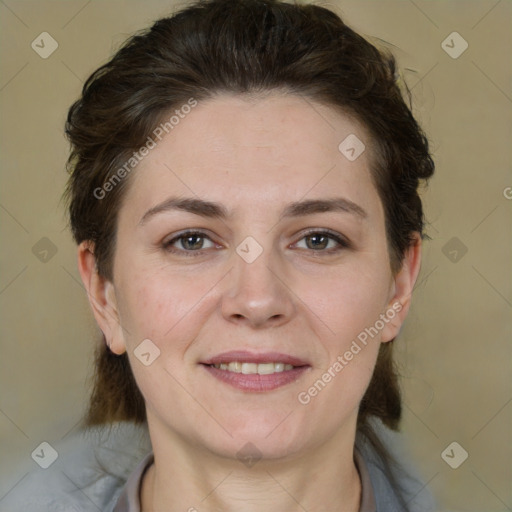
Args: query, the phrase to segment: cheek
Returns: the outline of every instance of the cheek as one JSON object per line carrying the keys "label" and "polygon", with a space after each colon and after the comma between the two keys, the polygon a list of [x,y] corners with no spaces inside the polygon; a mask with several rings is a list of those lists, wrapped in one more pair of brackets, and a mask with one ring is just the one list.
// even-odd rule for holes
{"label": "cheek", "polygon": [[183,302],[172,300],[172,290],[167,287],[163,281],[146,278],[142,280],[135,278],[121,288],[122,298],[119,309],[124,324],[131,344],[136,343],[139,337],[148,338],[158,344],[158,340],[164,332],[172,327],[173,319],[178,317],[180,313],[180,306]]}
{"label": "cheek", "polygon": [[376,351],[367,347],[349,361],[345,359],[342,352],[328,367],[317,372],[315,377],[298,394],[297,399],[304,411],[314,422],[317,429],[325,430],[329,436],[338,429],[340,425],[346,422],[348,416],[357,414],[358,407],[371,379],[377,355]]}
{"label": "cheek", "polygon": [[309,315],[321,331],[320,338],[325,352],[320,365],[314,371],[297,399],[314,418],[318,428],[335,430],[339,424],[345,421],[348,414],[356,410],[371,379],[380,346],[380,332],[370,331],[385,308],[388,290],[386,272],[368,273],[356,272],[339,273],[335,278],[325,279],[307,293],[304,288],[304,302],[315,313]]}
{"label": "cheek", "polygon": [[200,324],[198,317],[204,316],[209,305],[207,294],[216,281],[203,274],[200,280],[187,275],[178,276],[164,269],[152,272],[136,271],[131,273],[134,277],[127,280],[119,286],[121,299],[118,305],[123,324],[126,328],[127,344],[132,347],[137,344],[143,339],[149,338],[158,346],[163,347],[166,341],[173,338],[173,348],[180,348],[180,338],[188,343],[194,338],[195,332]]}
{"label": "cheek", "polygon": [[345,266],[336,271],[331,270],[323,275],[317,275],[314,280],[304,277],[297,285],[297,293],[307,308],[318,318],[317,323],[324,325],[323,330],[329,339],[339,348],[353,339],[366,328],[373,326],[386,306],[389,292],[390,280],[390,273],[384,265],[365,266],[364,261],[360,261],[355,264]]}
{"label": "cheek", "polygon": [[[121,290],[122,300],[119,308],[125,329],[125,342],[137,384],[149,406],[158,409],[158,403],[168,394],[175,395],[180,393],[179,386],[171,376],[183,375],[183,357],[190,345],[195,340],[202,323],[201,318],[207,315],[205,310],[209,305],[207,300],[201,298],[209,291],[204,280],[193,280],[182,276],[173,278],[166,272],[133,273],[138,276],[125,283]],[[137,347],[148,338],[158,349],[158,354],[148,367],[140,363],[137,357]],[[152,355],[156,353],[150,348]]]}

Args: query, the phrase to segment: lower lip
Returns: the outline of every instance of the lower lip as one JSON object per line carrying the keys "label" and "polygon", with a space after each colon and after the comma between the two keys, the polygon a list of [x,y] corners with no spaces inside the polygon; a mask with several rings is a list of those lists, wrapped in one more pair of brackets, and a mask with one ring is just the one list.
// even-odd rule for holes
{"label": "lower lip", "polygon": [[253,392],[264,392],[273,390],[298,380],[309,368],[309,366],[296,367],[291,370],[264,375],[254,374],[246,374],[233,372],[226,370],[221,370],[209,365],[202,365],[211,375],[237,389]]}

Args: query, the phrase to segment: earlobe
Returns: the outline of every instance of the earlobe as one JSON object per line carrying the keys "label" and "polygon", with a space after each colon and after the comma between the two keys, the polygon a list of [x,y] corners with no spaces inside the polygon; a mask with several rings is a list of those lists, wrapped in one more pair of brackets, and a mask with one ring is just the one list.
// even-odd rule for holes
{"label": "earlobe", "polygon": [[99,274],[96,263],[96,259],[94,255],[94,244],[89,241],[84,241],[78,247],[78,267],[82,281],[86,289],[90,304],[97,323],[104,335],[107,343],[111,351],[119,355],[126,351],[122,329],[120,323],[115,294],[114,284]]}
{"label": "earlobe", "polygon": [[409,311],[412,293],[418,276],[421,264],[421,236],[417,232],[414,238],[414,242],[405,252],[401,267],[397,274],[393,277],[393,292],[387,307],[385,314],[388,319],[388,322],[382,332],[381,341],[386,342],[393,340],[398,334],[403,323]]}

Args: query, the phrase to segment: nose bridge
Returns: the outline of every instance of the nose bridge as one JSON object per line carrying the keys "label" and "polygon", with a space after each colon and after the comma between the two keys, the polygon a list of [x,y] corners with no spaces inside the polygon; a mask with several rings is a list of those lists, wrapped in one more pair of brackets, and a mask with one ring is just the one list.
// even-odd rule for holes
{"label": "nose bridge", "polygon": [[293,303],[289,291],[283,283],[283,278],[279,276],[279,262],[271,246],[263,247],[251,237],[247,237],[237,248],[233,258],[233,267],[228,280],[228,286],[223,298],[222,310],[224,315],[227,319],[247,322],[255,326],[260,326],[270,321],[273,325],[288,321],[294,311]]}

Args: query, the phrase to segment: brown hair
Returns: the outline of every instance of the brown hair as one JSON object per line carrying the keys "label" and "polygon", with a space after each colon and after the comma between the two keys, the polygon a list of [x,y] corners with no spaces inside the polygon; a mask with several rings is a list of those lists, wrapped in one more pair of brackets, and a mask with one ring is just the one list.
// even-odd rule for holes
{"label": "brown hair", "polygon": [[[273,0],[210,0],[193,4],[169,18],[160,19],[150,28],[130,38],[111,60],[94,72],[85,83],[81,97],[69,110],[65,131],[73,147],[68,163],[70,176],[66,192],[73,235],[77,244],[85,240],[92,241],[99,273],[111,281],[117,217],[130,177],[123,178],[103,199],[96,199],[94,191],[102,187],[147,140],[155,128],[169,112],[193,98],[199,102],[218,93],[257,94],[279,89],[340,109],[357,119],[369,132],[376,148],[372,164],[372,175],[385,211],[387,236],[393,272],[398,270],[406,249],[412,244],[414,232],[423,235],[423,213],[418,191],[419,182],[433,175],[434,167],[425,137],[404,100],[396,79],[395,61],[352,30],[334,12],[315,5],[290,4]],[[90,425],[126,420],[146,422],[144,402],[133,377],[126,354],[119,356],[112,354],[102,339],[97,352],[95,381],[86,421]],[[358,430],[366,430],[370,416],[378,417],[390,428],[397,430],[401,414],[401,398],[392,356],[392,343],[382,343],[370,384],[360,404]]]}

